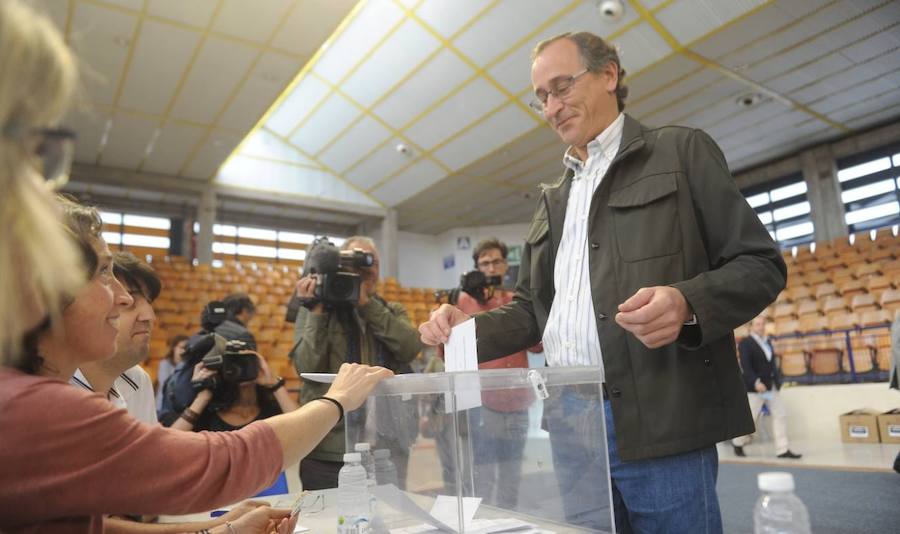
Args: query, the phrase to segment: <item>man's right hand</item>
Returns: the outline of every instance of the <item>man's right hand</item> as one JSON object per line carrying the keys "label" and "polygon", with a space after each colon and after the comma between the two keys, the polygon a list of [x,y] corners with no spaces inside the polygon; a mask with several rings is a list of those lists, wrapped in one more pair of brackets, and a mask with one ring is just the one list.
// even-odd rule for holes
{"label": "man's right hand", "polygon": [[382,367],[345,363],[340,368],[333,383],[325,395],[339,401],[346,412],[354,410],[361,406],[378,383],[385,378],[393,376],[394,372]]}
{"label": "man's right hand", "polygon": [[763,393],[767,391],[767,388],[758,378],[755,383],[755,390],[759,393]]}
{"label": "man's right hand", "polygon": [[421,340],[424,344],[433,346],[447,342],[453,327],[469,319],[471,317],[454,306],[447,304],[443,304],[431,314],[429,321],[421,324],[418,329],[421,336]]}
{"label": "man's right hand", "polygon": [[[298,297],[311,300],[316,298],[315,291],[317,280],[316,275],[307,275],[307,276],[300,278],[296,284],[295,289]],[[320,302],[311,308],[312,313],[322,313],[324,309],[324,305]]]}

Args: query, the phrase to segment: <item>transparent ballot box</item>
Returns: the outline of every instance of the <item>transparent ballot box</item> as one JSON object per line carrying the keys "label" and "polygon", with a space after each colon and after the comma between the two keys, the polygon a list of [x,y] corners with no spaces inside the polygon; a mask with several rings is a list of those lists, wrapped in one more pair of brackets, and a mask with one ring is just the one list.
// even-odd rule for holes
{"label": "transparent ballot box", "polygon": [[549,532],[613,532],[613,523],[600,369],[596,367],[485,370],[468,372],[398,375],[381,383],[363,407],[346,415],[347,451],[354,451],[358,443],[368,443],[372,451],[374,471],[372,528],[376,532],[407,534],[437,531],[456,532],[544,531]]}

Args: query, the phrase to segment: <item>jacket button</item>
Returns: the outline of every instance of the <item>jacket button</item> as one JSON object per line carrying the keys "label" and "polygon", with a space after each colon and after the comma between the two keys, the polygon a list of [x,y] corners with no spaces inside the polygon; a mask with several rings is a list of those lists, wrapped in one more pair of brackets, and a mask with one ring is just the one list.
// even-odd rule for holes
{"label": "jacket button", "polygon": [[617,398],[621,397],[621,390],[618,388],[612,387],[609,392],[611,397]]}
{"label": "jacket button", "polygon": [[711,366],[711,360],[709,359],[704,359],[703,364],[708,367]]}
{"label": "jacket button", "polygon": [[599,249],[600,244],[596,242],[592,242],[590,245],[591,248],[595,250],[598,249]]}

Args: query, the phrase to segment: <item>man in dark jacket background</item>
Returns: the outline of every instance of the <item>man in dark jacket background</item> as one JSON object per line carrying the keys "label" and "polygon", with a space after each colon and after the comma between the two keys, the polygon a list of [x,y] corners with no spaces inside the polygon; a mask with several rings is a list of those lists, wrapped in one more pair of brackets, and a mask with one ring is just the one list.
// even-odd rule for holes
{"label": "man in dark jacket background", "polygon": [[226,296],[223,302],[225,306],[227,315],[225,320],[215,328],[215,332],[223,337],[227,340],[237,340],[245,342],[249,350],[256,350],[257,346],[254,337],[247,327],[255,314],[256,308],[252,300],[247,294],[241,293],[235,293]]}
{"label": "man in dark jacket background", "polygon": [[[564,34],[538,44],[533,55],[532,78],[536,108],[569,147],[563,159],[567,172],[553,185],[545,185],[525,241],[515,298],[509,305],[475,316],[479,362],[494,359],[543,341],[548,365],[598,365],[608,396],[600,406],[563,391],[561,412],[545,401],[554,464],[567,520],[595,528],[610,529],[603,517],[603,488],[610,488],[618,532],[721,532],[722,525],[715,488],[718,460],[715,443],[753,432],[754,428],[735,353],[733,329],[749,321],[774,300],[786,283],[786,268],[778,248],[735,185],[722,152],[705,132],[681,127],[648,128],[622,112],[628,89],[619,82],[624,75],[616,50],[592,33]],[[424,343],[446,343],[452,327],[469,318],[457,308],[445,304],[419,329]],[[566,422],[575,407],[583,418],[605,419],[610,479],[606,479],[603,443],[572,443],[579,427]],[[598,452],[585,465],[575,465],[589,446]],[[578,488],[595,488],[594,495]]]}
{"label": "man in dark jacket background", "polygon": [[[787,433],[786,410],[779,393],[781,386],[781,379],[776,355],[765,333],[766,317],[761,315],[752,320],[750,326],[750,334],[739,342],[738,349],[742,372],[754,421],[758,420],[762,407],[766,406],[771,414],[777,457],[785,459],[798,459],[803,456],[790,451]],[[741,436],[732,440],[735,454],[742,457],[746,455],[743,448],[750,440],[750,436]]]}

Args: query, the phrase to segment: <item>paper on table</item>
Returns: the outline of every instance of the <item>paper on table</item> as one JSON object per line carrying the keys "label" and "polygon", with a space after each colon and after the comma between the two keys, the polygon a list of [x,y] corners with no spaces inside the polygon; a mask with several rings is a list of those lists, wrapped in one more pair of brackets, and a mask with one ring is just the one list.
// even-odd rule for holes
{"label": "paper on table", "polygon": [[[445,368],[447,372],[466,371],[477,371],[478,367],[476,334],[474,319],[470,319],[453,327],[448,341],[444,347]],[[455,394],[455,407],[451,404],[449,396],[445,396],[445,413],[456,411],[465,410],[481,406],[480,384],[477,376],[471,376],[457,379],[457,386],[461,386],[462,391]],[[468,380],[472,382],[462,382]]]}
{"label": "paper on table", "polygon": [[[458,510],[459,500],[455,497],[444,495],[438,495],[433,505],[430,513],[434,517],[454,528],[454,531],[460,531]],[[481,502],[482,498],[472,497],[462,497],[463,513],[463,524],[467,531],[473,519]]]}
{"label": "paper on table", "polygon": [[326,383],[330,383],[334,382],[337,373],[300,373],[301,378],[315,382]]}
{"label": "paper on table", "polygon": [[390,507],[406,516],[420,520],[437,529],[449,532],[457,532],[455,529],[430,514],[420,507],[393,484],[375,486],[371,488],[372,493],[378,501]]}

